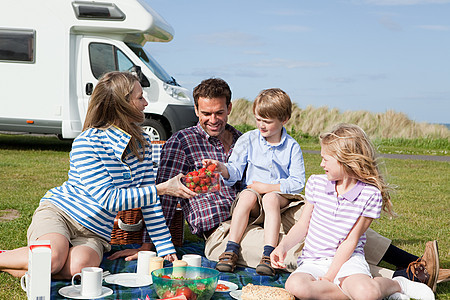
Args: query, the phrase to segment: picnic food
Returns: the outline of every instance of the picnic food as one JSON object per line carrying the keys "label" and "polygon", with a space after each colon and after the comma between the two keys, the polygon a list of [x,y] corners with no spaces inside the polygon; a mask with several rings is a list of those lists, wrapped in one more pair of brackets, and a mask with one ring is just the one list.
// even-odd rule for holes
{"label": "picnic food", "polygon": [[226,291],[230,289],[227,285],[223,284],[218,284],[216,288],[216,291]]}
{"label": "picnic food", "polygon": [[255,285],[250,283],[243,287],[242,292],[242,297],[241,295],[242,300],[271,300],[275,299],[280,300],[295,300],[294,296],[284,289],[283,288],[267,286]]}
{"label": "picnic food", "polygon": [[216,172],[215,173],[216,165],[212,164],[207,167],[198,170],[192,171],[185,175],[182,180],[186,187],[193,191],[197,193],[203,193],[214,192],[219,191],[221,187],[220,184],[220,173]]}
{"label": "picnic food", "polygon": [[[159,298],[182,297],[184,296],[187,300],[202,300],[210,299],[214,293],[217,285],[219,275],[219,271],[213,269],[201,267],[188,267],[168,267],[156,270],[152,272],[153,288],[158,296]],[[179,276],[182,272],[184,276]],[[178,300],[182,298],[174,298]]]}

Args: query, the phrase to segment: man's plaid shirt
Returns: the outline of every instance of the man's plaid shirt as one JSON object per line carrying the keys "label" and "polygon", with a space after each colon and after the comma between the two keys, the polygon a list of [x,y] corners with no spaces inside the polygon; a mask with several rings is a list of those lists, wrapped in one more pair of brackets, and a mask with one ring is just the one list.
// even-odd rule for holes
{"label": "man's plaid shirt", "polygon": [[[180,173],[187,174],[187,173],[201,168],[203,159],[214,159],[222,162],[226,162],[231,154],[236,141],[241,133],[229,124],[226,125],[226,130],[229,130],[233,135],[233,142],[227,154],[223,145],[218,138],[209,136],[198,123],[197,125],[177,132],[165,143],[161,153],[161,157],[157,175],[157,183],[164,182]],[[203,194],[197,196],[190,199],[185,199],[161,194],[160,199],[164,214],[168,225],[170,225],[178,202],[180,202],[184,215],[192,233],[202,236],[202,233],[216,227],[223,221],[229,218],[231,205],[236,196],[236,186],[240,185],[239,183],[233,187],[223,186],[219,192]]]}

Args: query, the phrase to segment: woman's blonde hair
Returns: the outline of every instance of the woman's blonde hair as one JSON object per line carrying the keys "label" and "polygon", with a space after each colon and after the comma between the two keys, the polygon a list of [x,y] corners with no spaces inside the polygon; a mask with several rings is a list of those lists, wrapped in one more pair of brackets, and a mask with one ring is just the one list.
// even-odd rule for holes
{"label": "woman's blonde hair", "polygon": [[147,142],[143,135],[142,128],[138,125],[144,121],[144,114],[129,102],[136,82],[139,82],[138,78],[129,72],[122,72],[114,71],[105,74],[101,77],[92,94],[89,104],[86,117],[83,128],[83,131],[89,128],[107,128],[114,125],[120,128],[132,136],[129,146],[130,151],[142,161],[145,148]]}
{"label": "woman's blonde hair", "polygon": [[372,143],[364,131],[357,125],[343,123],[335,126],[329,133],[325,133],[320,136],[321,145],[325,152],[333,157],[341,163],[347,175],[360,181],[377,187],[381,192],[383,202],[382,209],[393,216],[392,203],[390,199],[389,188],[382,175],[379,170],[375,149]]}

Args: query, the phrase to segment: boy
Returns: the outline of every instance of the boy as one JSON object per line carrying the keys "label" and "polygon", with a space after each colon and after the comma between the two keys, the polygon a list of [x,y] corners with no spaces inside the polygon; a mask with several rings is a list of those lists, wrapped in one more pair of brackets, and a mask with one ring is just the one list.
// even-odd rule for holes
{"label": "boy", "polygon": [[305,171],[301,148],[295,140],[287,134],[284,126],[291,117],[292,104],[288,95],[280,89],[275,88],[261,91],[254,101],[253,110],[258,128],[242,135],[238,140],[227,164],[208,159],[203,161],[203,165],[216,164],[224,179],[225,185],[232,185],[245,177],[244,181],[246,188],[238,195],[231,208],[232,217],[230,234],[225,252],[221,254],[215,269],[224,272],[234,272],[240,247],[239,243],[248,224],[249,217],[257,217],[253,223],[264,222],[265,234],[265,245],[261,261],[256,268],[256,272],[261,275],[274,275],[275,271],[270,264],[270,254],[277,245],[281,221],[280,210],[288,205],[291,199],[295,199],[295,195],[301,192],[305,184]]}

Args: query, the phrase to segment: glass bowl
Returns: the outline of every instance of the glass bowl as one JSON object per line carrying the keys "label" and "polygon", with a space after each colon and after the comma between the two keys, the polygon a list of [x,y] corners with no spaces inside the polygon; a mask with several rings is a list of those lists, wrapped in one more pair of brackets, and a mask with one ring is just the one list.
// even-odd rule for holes
{"label": "glass bowl", "polygon": [[188,266],[186,267],[169,267],[155,270],[151,273],[153,282],[153,287],[155,291],[160,299],[182,295],[185,295],[188,300],[206,300],[211,298],[215,291],[217,284],[220,272],[214,269],[202,267],[196,267]]}

